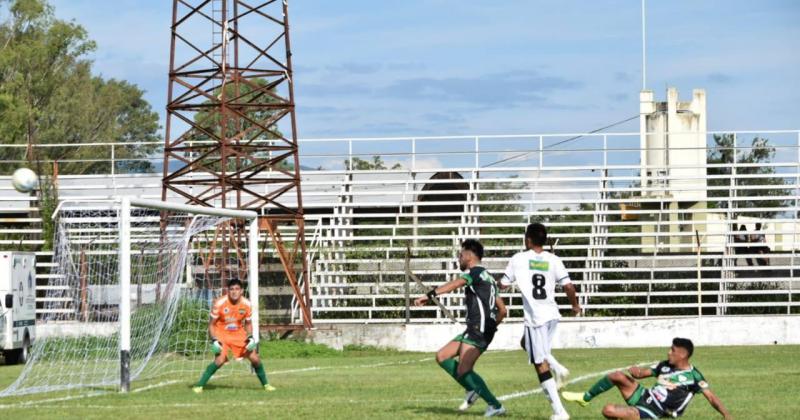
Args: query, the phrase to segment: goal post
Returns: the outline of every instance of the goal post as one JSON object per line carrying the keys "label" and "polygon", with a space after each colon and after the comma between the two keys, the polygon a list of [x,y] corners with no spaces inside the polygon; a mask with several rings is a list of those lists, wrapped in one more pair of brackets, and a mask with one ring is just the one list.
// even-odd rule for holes
{"label": "goal post", "polygon": [[[133,381],[143,386],[155,381],[195,381],[211,355],[207,333],[209,311],[215,300],[222,295],[228,280],[236,278],[246,284],[252,308],[253,337],[259,341],[258,214],[253,211],[197,206],[125,197],[114,201],[81,202],[57,207],[53,267],[39,300],[44,302],[37,328],[37,337],[28,362],[14,383],[0,392],[0,396],[83,389],[110,388],[128,392]],[[224,374],[250,371],[242,363],[226,369]]]}
{"label": "goal post", "polygon": [[120,386],[121,392],[128,392],[130,388],[130,375],[131,325],[130,321],[131,315],[130,305],[131,297],[131,206],[166,211],[175,211],[198,215],[202,215],[237,218],[249,221],[247,246],[248,252],[248,288],[255,292],[250,294],[250,300],[253,310],[251,320],[253,327],[253,339],[259,341],[258,314],[258,234],[259,230],[257,213],[253,211],[188,205],[161,201],[124,197],[121,200],[119,232],[120,288]]}
{"label": "goal post", "polygon": [[121,207],[119,214],[119,272],[120,294],[119,320],[120,324],[120,388],[122,392],[129,392],[130,388],[130,352],[131,348],[130,303],[131,269],[131,264],[130,260],[131,252],[131,219],[130,215],[131,207],[131,200],[128,198],[122,198]]}

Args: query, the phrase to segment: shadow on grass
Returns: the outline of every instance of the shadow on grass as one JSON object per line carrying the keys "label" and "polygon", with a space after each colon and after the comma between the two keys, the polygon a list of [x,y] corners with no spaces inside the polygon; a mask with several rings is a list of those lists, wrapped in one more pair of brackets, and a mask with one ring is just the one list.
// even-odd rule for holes
{"label": "shadow on grass", "polygon": [[[418,415],[441,416],[463,416],[464,418],[483,417],[487,405],[477,404],[467,411],[463,412],[451,407],[435,406],[424,407],[416,406],[406,406],[408,410]],[[550,418],[550,412],[542,413],[521,412],[510,409],[506,406],[508,411],[503,415],[496,417],[500,419],[507,418],[522,418],[534,420],[546,420]]]}
{"label": "shadow on grass", "polygon": [[[203,391],[205,392],[217,390],[231,390],[233,389],[241,390],[245,389],[241,386],[236,385],[218,384],[207,384],[203,387]],[[191,389],[196,385],[192,383],[185,386],[186,388]],[[261,389],[254,386],[253,389],[261,392]]]}
{"label": "shadow on grass", "polygon": [[472,410],[463,412],[451,407],[433,406],[424,407],[416,406],[407,406],[408,410],[420,415],[457,415],[472,416],[483,415],[483,410]]}

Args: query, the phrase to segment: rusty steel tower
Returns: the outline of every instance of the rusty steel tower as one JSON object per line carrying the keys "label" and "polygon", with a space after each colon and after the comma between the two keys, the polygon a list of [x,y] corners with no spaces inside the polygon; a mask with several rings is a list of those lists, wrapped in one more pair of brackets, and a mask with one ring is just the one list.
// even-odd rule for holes
{"label": "rusty steel tower", "polygon": [[[311,327],[310,303],[297,139],[287,0],[173,0],[169,80],[162,192],[162,201],[170,195],[179,195],[189,204],[255,210],[261,213],[260,224],[281,263],[306,327]],[[222,238],[240,236],[239,227],[230,226]],[[222,253],[233,252],[224,238]],[[285,240],[281,233],[291,232],[292,239]]]}

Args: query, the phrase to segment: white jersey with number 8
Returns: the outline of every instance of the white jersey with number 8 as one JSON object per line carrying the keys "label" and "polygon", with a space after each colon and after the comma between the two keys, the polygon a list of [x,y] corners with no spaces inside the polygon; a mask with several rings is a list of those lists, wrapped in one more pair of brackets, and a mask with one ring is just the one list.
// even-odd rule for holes
{"label": "white jersey with number 8", "polygon": [[562,261],[557,256],[546,251],[537,253],[531,249],[514,255],[509,262],[501,282],[504,287],[513,284],[517,284],[523,297],[524,309],[524,320],[526,326],[536,327],[541,326],[551,320],[561,318],[555,299],[555,285],[563,286],[572,283]]}

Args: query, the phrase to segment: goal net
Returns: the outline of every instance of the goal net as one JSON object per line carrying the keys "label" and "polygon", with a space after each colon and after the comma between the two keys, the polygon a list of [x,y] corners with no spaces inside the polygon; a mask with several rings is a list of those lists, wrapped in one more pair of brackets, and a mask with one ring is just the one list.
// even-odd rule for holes
{"label": "goal net", "polygon": [[[26,364],[17,380],[0,394],[4,396],[77,389],[123,389],[151,386],[163,382],[196,380],[211,358],[208,325],[210,307],[230,279],[240,279],[248,290],[257,290],[257,250],[258,228],[255,212],[170,204],[149,200],[124,199],[112,205],[77,208],[66,206],[58,213],[53,268],[47,285],[37,290],[44,305],[37,329],[37,336]],[[258,293],[252,293],[253,323],[258,326]],[[229,368],[219,373],[246,372],[245,363],[236,368]]]}

